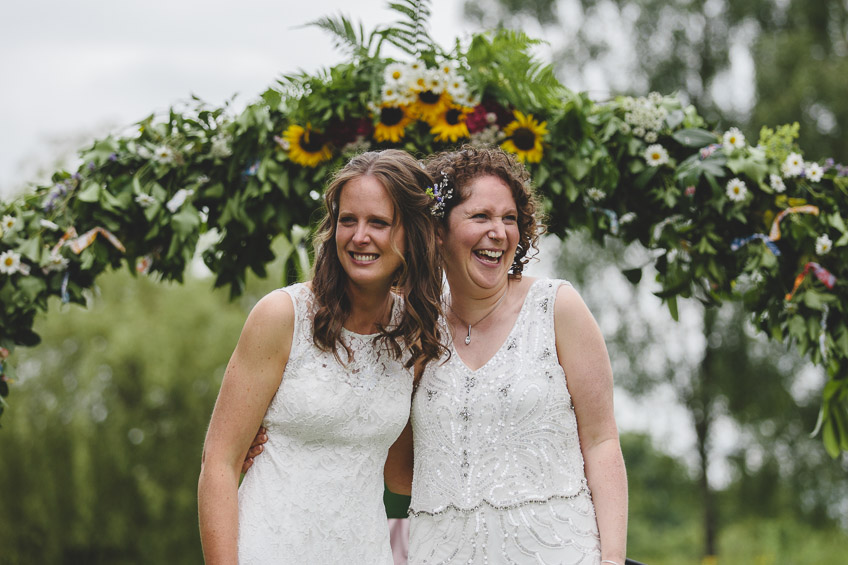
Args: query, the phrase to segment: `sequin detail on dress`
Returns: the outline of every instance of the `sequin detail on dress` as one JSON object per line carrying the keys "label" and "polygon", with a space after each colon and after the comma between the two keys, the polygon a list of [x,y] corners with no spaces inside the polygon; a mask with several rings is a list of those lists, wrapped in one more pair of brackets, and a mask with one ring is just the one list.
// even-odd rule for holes
{"label": "sequin detail on dress", "polygon": [[[393,565],[383,494],[383,468],[388,449],[408,422],[413,375],[385,351],[374,347],[373,338],[344,331],[343,338],[353,351],[353,361],[343,368],[330,352],[319,351],[312,342],[312,291],[303,284],[283,289],[292,297],[296,316],[292,350],[278,390],[262,422],[269,432],[264,454],[256,459],[239,490],[239,564],[243,564]],[[396,299],[394,316],[400,313],[401,301]]]}
{"label": "sequin detail on dress", "polygon": [[414,396],[412,409],[415,461],[411,508],[410,565],[429,564],[597,564],[600,559],[600,546],[594,508],[586,481],[573,404],[556,353],[553,304],[562,281],[539,279],[532,284],[512,330],[497,353],[482,368],[471,372],[454,350],[446,364],[430,364]]}

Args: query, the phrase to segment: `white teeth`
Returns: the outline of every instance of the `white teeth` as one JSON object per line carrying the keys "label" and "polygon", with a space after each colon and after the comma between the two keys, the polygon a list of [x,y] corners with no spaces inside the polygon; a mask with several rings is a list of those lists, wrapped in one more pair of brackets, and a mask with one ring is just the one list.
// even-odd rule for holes
{"label": "white teeth", "polygon": [[503,255],[503,251],[482,250],[478,250],[475,252],[480,255],[484,255],[495,259],[499,258]]}
{"label": "white teeth", "polygon": [[355,261],[372,261],[377,259],[378,255],[374,254],[358,254],[354,253],[352,255]]}

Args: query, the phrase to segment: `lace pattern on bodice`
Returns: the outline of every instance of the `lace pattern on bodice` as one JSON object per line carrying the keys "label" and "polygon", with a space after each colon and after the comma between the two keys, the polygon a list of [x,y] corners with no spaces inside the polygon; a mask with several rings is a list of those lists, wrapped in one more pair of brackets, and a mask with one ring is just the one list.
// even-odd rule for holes
{"label": "lace pattern on bodice", "polygon": [[464,364],[455,350],[445,364],[432,363],[423,376],[414,396],[412,411],[415,455],[413,492],[410,514],[437,514],[449,508],[462,512],[473,512],[484,505],[497,509],[507,509],[557,498],[569,498],[588,491],[577,431],[576,416],[556,352],[553,311],[557,288],[563,282],[540,279],[532,284],[512,330],[498,352],[480,369],[472,371]]}
{"label": "lace pattern on bodice", "polygon": [[[343,366],[329,352],[319,351],[312,340],[313,295],[308,286],[297,284],[282,290],[290,294],[296,311],[291,351],[279,388],[271,402],[263,421],[269,438],[264,451],[246,475],[239,490],[239,563],[393,564],[383,501],[383,469],[387,451],[408,421],[413,374],[383,348],[375,347],[373,336],[365,336],[344,330],[342,338],[352,351],[352,360]],[[392,318],[396,320],[402,306],[401,298],[396,298]]]}

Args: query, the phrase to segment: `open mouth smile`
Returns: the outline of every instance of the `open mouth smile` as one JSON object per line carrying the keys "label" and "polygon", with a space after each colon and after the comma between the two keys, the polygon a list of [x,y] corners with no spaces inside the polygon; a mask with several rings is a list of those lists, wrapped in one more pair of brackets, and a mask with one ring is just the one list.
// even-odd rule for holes
{"label": "open mouth smile", "polygon": [[502,256],[504,252],[501,250],[490,250],[482,249],[480,250],[475,250],[474,253],[480,260],[486,263],[493,264],[499,263]]}
{"label": "open mouth smile", "polygon": [[377,254],[369,254],[349,252],[350,256],[357,262],[371,262],[376,260],[380,256]]}

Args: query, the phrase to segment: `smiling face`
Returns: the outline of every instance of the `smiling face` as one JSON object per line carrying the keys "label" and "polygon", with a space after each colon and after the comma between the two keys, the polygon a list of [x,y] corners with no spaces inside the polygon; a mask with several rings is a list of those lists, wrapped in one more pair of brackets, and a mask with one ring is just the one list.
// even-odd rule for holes
{"label": "smiling face", "polygon": [[439,229],[446,274],[452,288],[477,288],[492,289],[506,283],[509,271],[512,265],[519,240],[518,213],[516,204],[509,187],[499,177],[488,175],[475,178],[462,192],[468,197],[449,212],[445,228]]}
{"label": "smiling face", "polygon": [[403,226],[395,224],[395,210],[387,190],[377,179],[371,176],[362,176],[351,180],[342,187],[338,204],[338,217],[335,234],[335,241],[338,258],[351,284],[360,287],[387,287],[391,285],[403,263],[402,255],[405,251],[405,234]]}

